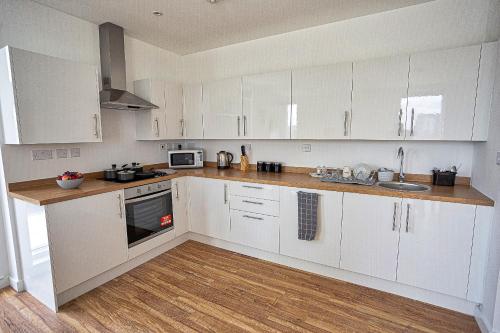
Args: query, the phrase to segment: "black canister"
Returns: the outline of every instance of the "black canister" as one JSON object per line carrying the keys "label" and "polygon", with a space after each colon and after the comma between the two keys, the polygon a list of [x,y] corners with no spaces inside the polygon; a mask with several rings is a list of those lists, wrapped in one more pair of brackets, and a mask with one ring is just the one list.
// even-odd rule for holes
{"label": "black canister", "polygon": [[275,162],[273,163],[274,167],[274,172],[277,173],[281,173],[282,171],[282,164],[279,162]]}
{"label": "black canister", "polygon": [[260,172],[266,171],[265,170],[265,162],[261,161],[258,161],[257,164],[257,171]]}
{"label": "black canister", "polygon": [[273,172],[274,170],[274,163],[272,162],[265,162],[265,171],[268,172]]}

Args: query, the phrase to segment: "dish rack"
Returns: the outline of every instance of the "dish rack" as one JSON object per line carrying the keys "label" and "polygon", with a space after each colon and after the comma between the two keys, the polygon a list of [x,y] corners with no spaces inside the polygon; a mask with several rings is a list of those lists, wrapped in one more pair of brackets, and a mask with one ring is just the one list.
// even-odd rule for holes
{"label": "dish rack", "polygon": [[367,186],[371,186],[375,184],[376,182],[375,175],[375,171],[373,171],[367,179],[363,179],[357,178],[353,176],[345,178],[336,170],[337,172],[328,173],[324,175],[324,176],[320,178],[320,181],[324,182],[328,182],[346,184],[355,184]]}

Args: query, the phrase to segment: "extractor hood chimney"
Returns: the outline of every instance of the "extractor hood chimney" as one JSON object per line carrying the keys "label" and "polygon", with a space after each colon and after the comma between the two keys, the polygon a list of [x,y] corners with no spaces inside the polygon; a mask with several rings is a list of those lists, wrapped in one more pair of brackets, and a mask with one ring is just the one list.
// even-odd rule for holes
{"label": "extractor hood chimney", "polygon": [[100,25],[99,28],[100,52],[102,83],[102,90],[100,93],[100,102],[102,108],[125,110],[144,110],[157,109],[157,106],[133,94],[126,91],[126,73],[124,43],[124,35],[123,28],[114,24],[108,22]]}

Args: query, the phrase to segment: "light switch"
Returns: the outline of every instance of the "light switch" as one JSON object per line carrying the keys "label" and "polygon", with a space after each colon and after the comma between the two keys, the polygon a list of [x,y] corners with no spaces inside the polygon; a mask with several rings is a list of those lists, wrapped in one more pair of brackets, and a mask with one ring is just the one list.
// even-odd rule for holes
{"label": "light switch", "polygon": [[33,150],[32,153],[32,159],[35,160],[44,160],[53,159],[53,155],[52,150],[48,149],[46,150]]}
{"label": "light switch", "polygon": [[80,148],[71,148],[70,150],[71,158],[81,157],[80,156]]}
{"label": "light switch", "polygon": [[56,149],[56,157],[59,159],[68,158],[68,149]]}
{"label": "light switch", "polygon": [[302,152],[311,152],[311,144],[302,144],[301,148]]}

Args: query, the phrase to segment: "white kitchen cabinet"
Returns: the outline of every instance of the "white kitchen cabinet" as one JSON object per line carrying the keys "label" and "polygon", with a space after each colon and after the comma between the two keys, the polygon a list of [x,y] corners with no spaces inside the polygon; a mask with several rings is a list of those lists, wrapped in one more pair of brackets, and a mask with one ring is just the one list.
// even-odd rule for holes
{"label": "white kitchen cabinet", "polygon": [[89,142],[102,142],[99,95],[98,72],[95,66],[66,60],[14,48],[7,46],[0,50],[0,103],[3,128],[3,144],[30,144],[53,143]]}
{"label": "white kitchen cabinet", "polygon": [[406,116],[408,85],[409,63],[409,56],[396,56],[370,60],[354,62],[353,72],[352,114],[351,139],[386,140],[399,140],[404,139],[405,135],[404,129]]}
{"label": "white kitchen cabinet", "polygon": [[203,124],[202,101],[202,87],[201,83],[196,83],[194,84],[185,84],[183,87],[183,117],[184,139],[203,139]]}
{"label": "white kitchen cabinet", "polygon": [[229,189],[228,182],[221,180],[204,178],[190,177],[188,182],[189,186],[189,208],[188,213],[190,225],[190,231],[200,234],[216,238],[227,240],[229,239],[230,224],[229,211]]}
{"label": "white kitchen cabinet", "polygon": [[275,253],[279,253],[279,232],[280,228],[279,223],[279,217],[264,215],[256,213],[236,210],[231,209],[230,214],[230,220],[231,224],[230,229],[230,241],[262,250]]}
{"label": "white kitchen cabinet", "polygon": [[476,207],[471,205],[412,199],[403,199],[399,251],[399,260],[397,278],[398,282],[454,296],[465,299],[467,292]]}
{"label": "white kitchen cabinet", "polygon": [[320,67],[295,70],[291,73],[293,81],[292,88],[291,127],[291,139],[348,139],[350,135],[351,113],[352,71],[352,62]]}
{"label": "white kitchen cabinet", "polygon": [[135,111],[136,121],[136,140],[152,140],[175,139],[182,138],[183,132],[182,124],[183,120],[182,95],[182,86],[175,83],[166,82],[162,80],[145,79],[143,80],[134,81],[134,92],[140,97],[158,106],[158,109],[139,111]]}
{"label": "white kitchen cabinet", "polygon": [[470,141],[473,134],[474,112],[475,106],[481,45],[467,47],[422,53],[412,54],[410,58],[410,67],[407,114],[405,127],[407,140],[453,140]]}
{"label": "white kitchen cabinet", "polygon": [[204,134],[204,139],[235,139],[243,137],[242,108],[242,89],[241,78],[237,77],[216,81],[203,83],[203,112]]}
{"label": "white kitchen cabinet", "polygon": [[188,211],[188,198],[186,181],[186,177],[180,177],[172,180],[172,192],[173,208],[174,222],[175,236],[177,237],[189,231]]}
{"label": "white kitchen cabinet", "polygon": [[348,193],[344,193],[343,206],[341,257],[340,268],[351,271],[388,280],[395,281],[398,261],[398,249],[401,207],[401,198]]}
{"label": "white kitchen cabinet", "polygon": [[47,205],[46,210],[47,226],[56,292],[60,293],[125,262],[128,258],[128,248],[123,190]]}
{"label": "white kitchen cabinet", "polygon": [[[343,193],[331,191],[320,191],[316,190],[281,187],[280,192],[280,254],[313,262],[338,268],[340,259],[340,248],[342,232],[342,203]],[[319,194],[318,209],[318,225],[315,239],[311,241],[301,240],[298,239],[298,206],[297,191],[305,191]]]}
{"label": "white kitchen cabinet", "polygon": [[250,139],[290,139],[290,133],[291,73],[292,72],[288,71],[269,73],[242,77],[243,97],[243,101],[242,136]]}

